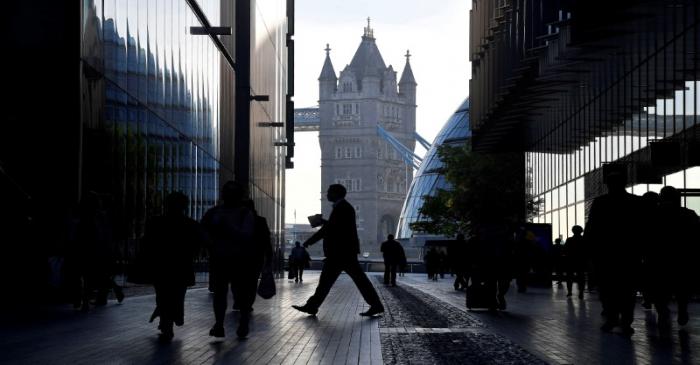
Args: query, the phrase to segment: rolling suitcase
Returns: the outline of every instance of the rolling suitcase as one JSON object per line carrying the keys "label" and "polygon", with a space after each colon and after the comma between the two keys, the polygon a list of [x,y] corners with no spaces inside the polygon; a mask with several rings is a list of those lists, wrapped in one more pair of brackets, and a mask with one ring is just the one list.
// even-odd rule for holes
{"label": "rolling suitcase", "polygon": [[466,291],[466,307],[471,310],[472,309],[490,309],[495,307],[495,295],[489,287],[483,282],[475,282],[468,287]]}

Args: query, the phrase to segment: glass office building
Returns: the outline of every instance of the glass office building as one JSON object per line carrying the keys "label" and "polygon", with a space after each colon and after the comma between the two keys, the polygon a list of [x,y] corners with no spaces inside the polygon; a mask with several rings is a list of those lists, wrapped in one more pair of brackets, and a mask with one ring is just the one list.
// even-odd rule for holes
{"label": "glass office building", "polygon": [[247,184],[259,214],[266,218],[278,246],[283,241],[284,172],[293,155],[293,79],[291,63],[293,48],[293,0],[238,1],[198,0],[82,0],[77,3],[39,0],[30,2],[13,2],[6,12],[12,15],[8,25],[8,83],[14,92],[7,95],[6,121],[0,127],[0,221],[11,247],[7,256],[16,258],[6,269],[8,273],[23,271],[31,285],[17,283],[18,289],[43,286],[48,256],[65,256],[80,199],[87,193],[98,194],[120,259],[128,260],[142,236],[146,219],[163,213],[163,199],[171,191],[181,191],[190,197],[189,215],[196,220],[219,199],[220,185],[232,178]]}
{"label": "glass office building", "polygon": [[460,145],[465,143],[471,135],[469,123],[469,99],[467,98],[447,121],[434,140],[414,178],[410,187],[400,215],[396,238],[407,239],[415,236],[410,224],[420,220],[421,216],[419,211],[423,203],[423,197],[433,195],[439,189],[446,189],[450,186],[441,172],[442,162],[438,155],[438,148],[443,145]]}
{"label": "glass office building", "polygon": [[629,192],[639,195],[670,185],[682,190],[684,205],[700,213],[700,72],[700,31],[697,1],[626,1],[618,3],[560,1],[512,2],[500,7],[500,1],[473,1],[471,39],[472,79],[470,85],[472,101],[471,115],[475,149],[482,151],[525,150],[528,191],[542,203],[540,213],[534,217],[533,222],[551,224],[554,237],[568,237],[573,224],[584,226],[592,200],[606,192],[604,181],[606,174],[614,170],[626,174]]}
{"label": "glass office building", "polygon": [[[85,76],[81,79],[83,130],[81,191],[94,191],[104,196],[119,227],[121,239],[140,238],[146,218],[162,213],[163,196],[172,191],[181,191],[190,197],[190,217],[199,219],[207,209],[218,202],[221,183],[234,178],[247,182],[259,213],[266,217],[275,236],[280,241],[283,231],[285,150],[275,143],[285,140],[285,128],[257,127],[264,123],[285,122],[287,92],[287,66],[286,62],[287,14],[285,1],[266,1],[254,6],[250,20],[250,45],[248,55],[242,54],[236,61],[235,34],[240,28],[232,28],[232,35],[213,36],[195,34],[190,27],[230,25],[236,22],[233,7],[214,0],[203,1],[153,0],[143,1],[85,1],[83,6],[81,58]],[[248,73],[251,95],[265,95],[267,100],[249,100],[249,125],[242,129],[233,122],[241,123],[235,111],[247,106],[235,104],[234,81],[242,81],[242,73]],[[235,144],[250,145],[248,151],[236,151]],[[249,57],[248,70],[243,70],[245,62],[241,57]],[[247,129],[247,135],[236,135],[238,131]]]}

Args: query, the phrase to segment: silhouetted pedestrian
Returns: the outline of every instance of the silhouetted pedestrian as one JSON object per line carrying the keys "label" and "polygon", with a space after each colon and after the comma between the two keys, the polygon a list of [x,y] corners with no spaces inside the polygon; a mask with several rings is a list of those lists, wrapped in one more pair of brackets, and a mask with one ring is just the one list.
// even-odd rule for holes
{"label": "silhouetted pedestrian", "polygon": [[384,276],[384,284],[389,285],[396,286],[396,281],[397,271],[401,261],[401,253],[403,250],[400,243],[394,239],[394,235],[389,234],[386,241],[382,242],[380,249],[383,255],[385,269]]}
{"label": "silhouetted pedestrian", "polygon": [[439,258],[437,253],[434,247],[430,247],[424,256],[424,262],[429,280],[437,281],[437,275],[439,262]]}
{"label": "silhouetted pedestrian", "polygon": [[479,226],[475,239],[476,249],[475,247],[476,254],[474,260],[474,270],[472,282],[485,282],[490,294],[493,299],[491,309],[496,309],[505,310],[507,307],[505,296],[509,288],[512,277],[514,254],[514,245],[512,232],[506,224],[496,223],[486,223]]}
{"label": "silhouetted pedestrian", "polygon": [[254,213],[242,204],[247,193],[245,188],[237,182],[229,181],[222,187],[222,197],[223,203],[208,210],[202,219],[202,225],[208,235],[210,258],[210,269],[214,276],[214,296],[213,305],[216,322],[210,331],[210,336],[225,337],[224,323],[229,285],[234,293],[234,302],[240,307],[240,319],[237,333],[238,337],[245,337],[248,333],[249,321],[255,296],[260,263],[255,259],[259,251],[255,243],[255,231],[256,221]]}
{"label": "silhouetted pedestrian", "polygon": [[311,258],[307,250],[303,247],[302,247],[300,242],[296,240],[295,246],[292,250],[290,257],[290,270],[295,270],[295,282],[303,282],[303,275],[304,269],[310,265]]}
{"label": "silhouetted pedestrian", "polygon": [[100,208],[100,199],[94,191],[85,194],[81,200],[79,210],[79,218],[76,229],[74,242],[69,249],[69,259],[73,272],[74,283],[78,299],[74,301],[74,305],[84,311],[88,310],[91,297],[95,293],[95,305],[105,305],[107,296],[109,290],[113,290],[118,301],[121,302],[124,298],[122,288],[115,283],[112,276],[114,265],[112,253],[112,234],[105,216]]}
{"label": "silhouetted pedestrian", "polygon": [[681,206],[681,197],[677,189],[671,186],[667,186],[661,189],[660,196],[659,217],[660,236],[663,240],[663,246],[659,246],[654,252],[656,263],[653,274],[656,278],[656,306],[663,321],[668,315],[668,302],[673,294],[677,303],[678,314],[677,321],[679,325],[686,325],[689,319],[688,306],[693,287],[697,280],[698,239],[700,238],[700,220],[695,212],[687,208]]}
{"label": "silhouetted pedestrian", "polygon": [[464,289],[468,286],[469,276],[466,266],[467,257],[466,253],[467,245],[463,234],[459,233],[454,240],[449,242],[447,249],[447,255],[449,264],[452,272],[455,276],[453,286],[455,290],[459,290]]}
{"label": "silhouetted pedestrian", "polygon": [[552,246],[551,255],[552,265],[554,269],[554,272],[556,276],[557,284],[561,284],[564,277],[563,273],[564,271],[563,247],[561,238],[557,238]]}
{"label": "silhouetted pedestrian", "polygon": [[[259,215],[255,207],[253,200],[249,199],[244,200],[244,206],[254,213],[254,248],[248,262],[250,275],[241,277],[242,282],[239,286],[243,288],[247,288],[256,287],[258,279],[262,271],[271,272],[273,264],[273,251],[271,239],[271,233],[266,218]],[[256,298],[255,293],[246,292],[244,296],[252,295],[252,299],[250,302],[250,311],[253,311],[252,307]],[[232,293],[234,296],[235,303],[238,294],[243,292],[234,290]]]}
{"label": "silhouetted pedestrian", "polygon": [[608,193],[596,198],[592,204],[586,228],[586,243],[592,246],[594,263],[599,285],[599,293],[606,321],[600,329],[606,332],[611,331],[615,326],[620,325],[624,335],[632,335],[634,331],[631,326],[635,303],[637,280],[639,274],[641,257],[640,236],[644,223],[640,198],[629,193],[625,189],[626,181],[624,175],[618,172],[612,172],[607,177]]}
{"label": "silhouetted pedestrian", "polygon": [[193,265],[193,260],[202,244],[202,233],[197,222],[186,216],[188,201],[187,196],[179,192],[172,192],[165,199],[165,215],[151,219],[146,225],[142,251],[147,262],[147,266],[150,272],[149,276],[153,281],[156,294],[156,308],[151,320],[159,315],[160,319],[159,327],[161,340],[170,341],[174,336],[173,325],[182,326],[184,322],[184,303],[187,287],[195,285],[195,275]]}
{"label": "silhouetted pedestrian", "polygon": [[[639,288],[642,293],[643,300],[642,305],[644,309],[651,309],[655,299],[655,286],[656,278],[654,274],[656,262],[658,262],[656,248],[660,243],[662,239],[660,230],[656,229],[648,229],[642,237],[642,243],[641,247],[642,253],[642,258]],[[649,191],[642,195],[642,201],[644,212],[648,222],[653,222],[658,225],[659,219],[659,205],[660,201],[659,194],[653,191]],[[661,255],[665,255],[662,251]]]}
{"label": "silhouetted pedestrian", "polygon": [[583,299],[584,295],[585,281],[585,272],[587,264],[586,249],[583,236],[582,237],[583,229],[581,226],[575,225],[572,229],[573,236],[568,238],[564,247],[564,255],[567,286],[567,295],[568,297],[572,296],[573,283],[576,282],[578,286],[578,295],[579,299]]}
{"label": "silhouetted pedestrian", "polygon": [[405,270],[406,272],[407,262],[407,258],[405,252],[405,251],[399,241],[399,243],[398,247],[399,253],[398,276],[404,276]]}
{"label": "silhouetted pedestrian", "polygon": [[360,252],[360,248],[356,224],[356,214],[352,205],[345,200],[346,190],[344,186],[339,184],[331,184],[327,191],[327,200],[333,203],[333,209],[328,220],[323,220],[323,227],[303,243],[305,247],[323,239],[323,247],[325,258],[318,285],[315,292],[302,307],[294,304],[293,308],[314,316],[340,274],[344,271],[348,274],[360,291],[364,299],[371,307],[366,311],[359,314],[363,316],[372,316],[383,312],[384,308],[377,293],[361,267],[357,257]]}
{"label": "silhouetted pedestrian", "polygon": [[441,279],[444,278],[445,274],[449,269],[449,263],[445,251],[441,249],[437,251],[438,262],[437,266],[439,275]]}

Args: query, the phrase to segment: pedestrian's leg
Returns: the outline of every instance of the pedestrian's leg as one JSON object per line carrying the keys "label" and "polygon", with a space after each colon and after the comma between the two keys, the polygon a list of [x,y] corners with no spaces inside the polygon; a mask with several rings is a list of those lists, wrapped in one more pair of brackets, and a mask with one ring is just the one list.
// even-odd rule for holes
{"label": "pedestrian's leg", "polygon": [[300,282],[303,282],[303,275],[304,269],[303,265],[300,265],[298,271],[298,277]]}
{"label": "pedestrian's leg", "polygon": [[581,270],[579,270],[576,274],[576,278],[578,286],[578,295],[580,299],[584,299],[583,298],[585,287],[585,271]]}
{"label": "pedestrian's leg", "polygon": [[391,264],[390,267],[390,278],[391,284],[392,286],[396,286],[397,267],[397,265],[395,264]]}
{"label": "pedestrian's leg", "polygon": [[687,324],[689,320],[688,305],[691,294],[690,285],[683,283],[679,283],[676,289],[676,297],[678,313],[677,322],[679,325],[683,325]]}
{"label": "pedestrian's leg", "polygon": [[173,306],[173,320],[176,326],[181,326],[184,324],[184,305],[187,288],[185,285],[179,285],[174,287]]}
{"label": "pedestrian's leg", "polygon": [[[227,300],[229,289],[229,284],[232,283],[232,276],[229,272],[221,270],[222,271],[217,270],[216,275],[213,305],[215,317],[215,328],[220,330],[223,335],[223,325],[225,317],[225,313],[227,308]],[[218,337],[224,337],[223,336],[216,336]]]}
{"label": "pedestrian's leg", "polygon": [[327,258],[323,266],[318,284],[314,294],[307,300],[306,306],[312,309],[318,309],[325,299],[333,285],[342,271],[342,269],[339,264]]}
{"label": "pedestrian's leg", "polygon": [[566,281],[567,293],[567,297],[573,296],[572,295],[572,291],[574,279],[574,273],[573,269],[569,269],[566,273]]}
{"label": "pedestrian's leg", "polygon": [[372,307],[383,309],[383,306],[376,291],[368,278],[360,266],[359,262],[355,260],[354,262],[350,262],[345,265],[344,268],[359,290],[365,301]]}
{"label": "pedestrian's leg", "polygon": [[391,266],[390,264],[385,262],[384,265],[385,271],[384,269],[383,281],[384,285],[389,285],[391,282]]}

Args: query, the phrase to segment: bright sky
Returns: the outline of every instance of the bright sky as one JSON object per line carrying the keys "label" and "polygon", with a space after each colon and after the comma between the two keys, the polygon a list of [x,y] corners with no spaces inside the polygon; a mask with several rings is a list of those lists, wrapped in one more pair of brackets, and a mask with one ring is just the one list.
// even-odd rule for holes
{"label": "bright sky", "polygon": [[[337,74],[349,63],[361,41],[363,30],[369,16],[377,44],[387,66],[391,64],[400,76],[405,64],[405,53],[408,48],[411,54],[411,66],[417,82],[417,132],[431,142],[444,123],[468,94],[468,81],[470,77],[470,66],[468,60],[468,25],[470,0],[296,0],[295,58],[295,107],[309,107],[318,105],[318,79],[325,57],[324,48],[328,42],[331,48],[331,59]],[[307,223],[306,217],[320,212],[322,195],[320,161],[321,156],[317,132],[298,132],[295,136],[295,169],[287,170],[286,191],[286,223]],[[422,155],[426,152],[418,146],[415,153]]]}

